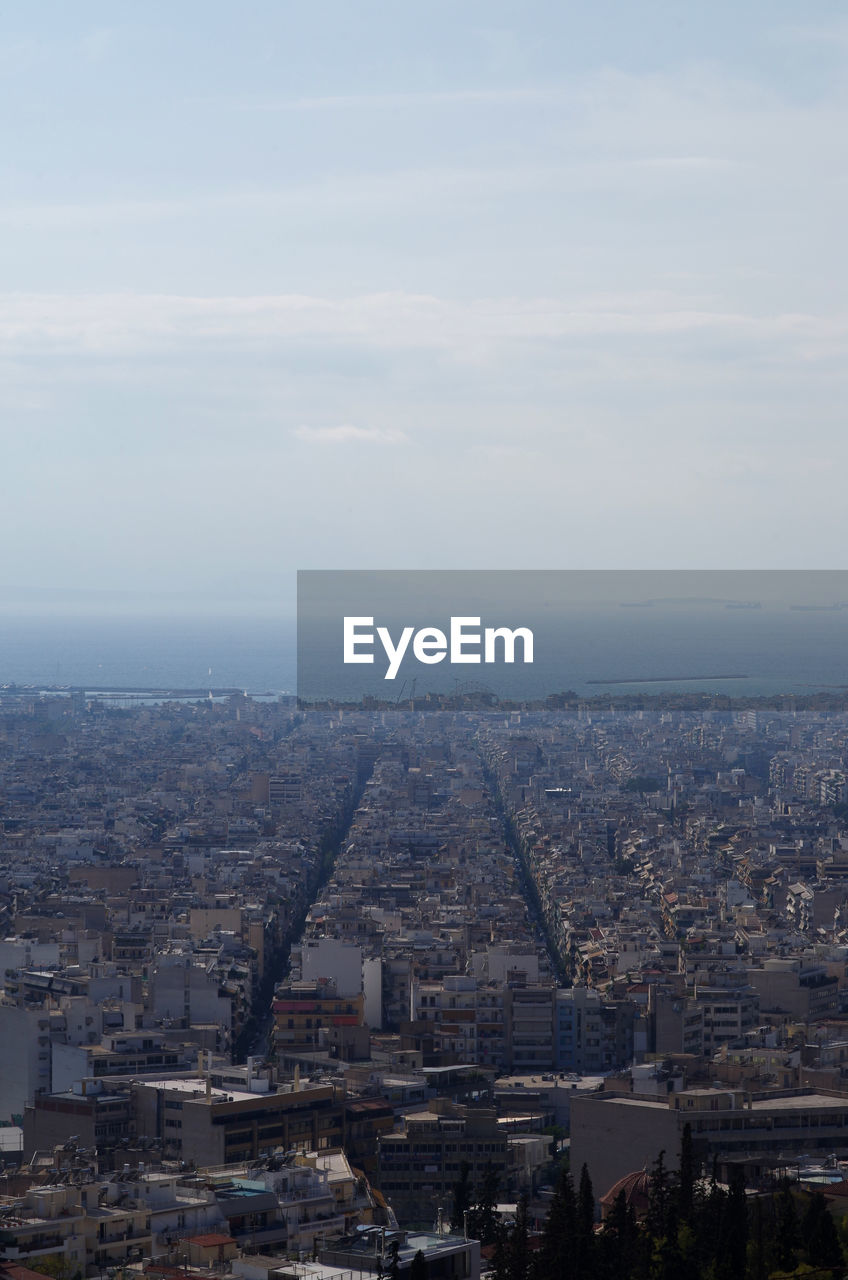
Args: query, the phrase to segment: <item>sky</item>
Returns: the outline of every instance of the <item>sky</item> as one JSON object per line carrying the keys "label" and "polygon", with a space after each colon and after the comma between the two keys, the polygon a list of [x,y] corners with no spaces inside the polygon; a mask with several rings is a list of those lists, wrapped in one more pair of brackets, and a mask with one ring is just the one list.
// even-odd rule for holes
{"label": "sky", "polygon": [[642,0],[453,0],[89,3],[42,2],[0,8],[0,435],[1,611],[58,602],[64,607],[270,608],[290,593],[296,568],[844,568],[848,312],[845,263],[848,16],[843,3],[766,0],[700,5]]}

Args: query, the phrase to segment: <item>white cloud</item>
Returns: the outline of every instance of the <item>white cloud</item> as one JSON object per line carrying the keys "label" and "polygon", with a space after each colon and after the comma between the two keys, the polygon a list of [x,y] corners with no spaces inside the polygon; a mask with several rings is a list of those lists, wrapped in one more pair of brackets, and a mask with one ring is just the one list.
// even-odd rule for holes
{"label": "white cloud", "polygon": [[567,168],[542,163],[483,166],[451,165],[389,168],[381,171],[363,170],[349,174],[332,172],[279,185],[230,186],[225,189],[209,184],[202,189],[160,198],[145,196],[78,201],[5,202],[0,209],[0,225],[18,230],[58,229],[65,233],[72,229],[154,223],[211,216],[307,215],[337,215],[338,211],[402,209],[419,211],[424,205],[438,207],[459,200],[479,200],[521,191],[553,191],[572,179],[595,181],[596,171],[608,177],[610,167],[581,164],[572,176]]}
{"label": "white cloud", "polygon": [[399,430],[361,427],[350,424],[342,424],[337,426],[321,427],[313,427],[302,425],[294,429],[292,434],[303,441],[324,445],[356,443],[398,444],[406,442],[409,438]]}
{"label": "white cloud", "polygon": [[768,37],[773,43],[795,46],[799,43],[824,46],[830,50],[843,51],[848,47],[848,22],[843,17],[834,20],[817,23],[782,23],[772,28],[768,33]]}
{"label": "white cloud", "polygon": [[741,353],[747,344],[771,344],[776,356],[797,355],[808,361],[840,354],[848,342],[848,313],[758,312],[732,309],[695,294],[659,290],[630,293],[599,293],[560,299],[540,297],[491,297],[461,300],[422,294],[391,292],[334,297],[291,294],[211,297],[144,294],[0,294],[0,339],[7,355],[71,352],[96,356],[132,355],[161,350],[212,348],[223,343],[243,349],[269,342],[327,344],[389,352],[430,350],[443,353],[457,361],[497,360],[515,344],[565,342],[584,344],[599,339],[702,337],[732,342]]}
{"label": "white cloud", "polygon": [[80,48],[82,55],[86,62],[94,64],[100,63],[113,51],[115,31],[110,28],[98,27],[85,34],[80,41]]}
{"label": "white cloud", "polygon": [[411,109],[463,105],[495,106],[510,105],[522,105],[563,106],[570,101],[572,95],[568,89],[555,85],[548,87],[526,87],[487,89],[466,88],[453,90],[364,93],[247,100],[236,104],[236,109],[248,112],[299,112],[362,109]]}

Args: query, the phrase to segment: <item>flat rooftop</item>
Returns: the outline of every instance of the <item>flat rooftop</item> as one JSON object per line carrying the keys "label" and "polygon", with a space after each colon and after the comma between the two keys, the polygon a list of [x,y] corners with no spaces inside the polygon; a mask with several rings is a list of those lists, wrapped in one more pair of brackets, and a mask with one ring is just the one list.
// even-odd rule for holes
{"label": "flat rooftop", "polygon": [[558,1072],[552,1079],[552,1073],[543,1074],[517,1074],[501,1076],[495,1079],[494,1089],[516,1089],[520,1088],[545,1090],[560,1089],[566,1091],[600,1089],[605,1082],[605,1077],[597,1075],[588,1075],[566,1074],[563,1079]]}
{"label": "flat rooftop", "polygon": [[[723,1106],[718,1109],[721,1114],[750,1111],[759,1112],[769,1112],[775,1110],[823,1110],[848,1111],[848,1095],[840,1097],[814,1093],[794,1096],[779,1095],[753,1100],[750,1105],[746,1102],[736,1106]],[[664,1112],[677,1109],[669,1106],[667,1100],[658,1101],[639,1096],[606,1096],[600,1093],[597,1098],[609,1104],[643,1108],[652,1108]],[[715,1111],[706,1109],[679,1107],[679,1113],[686,1116],[715,1115]],[[714,1091],[698,1091],[700,1096],[711,1095],[717,1098],[728,1091],[718,1089]],[[679,1094],[671,1096],[685,1097]]]}
{"label": "flat rooftop", "polygon": [[[184,1079],[168,1077],[155,1079],[145,1078],[141,1083],[148,1087],[183,1093],[194,1100],[207,1101],[206,1082],[197,1078]],[[276,1095],[265,1093],[258,1094],[231,1088],[223,1089],[213,1086],[208,1099],[213,1102],[253,1100],[259,1102]]]}

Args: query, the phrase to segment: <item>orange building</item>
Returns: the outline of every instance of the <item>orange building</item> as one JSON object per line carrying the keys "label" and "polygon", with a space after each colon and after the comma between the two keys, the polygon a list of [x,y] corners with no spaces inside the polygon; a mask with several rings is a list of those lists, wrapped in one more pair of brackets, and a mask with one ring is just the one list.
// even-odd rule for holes
{"label": "orange building", "polygon": [[321,1032],[327,1029],[347,1027],[360,1027],[364,1025],[364,997],[361,993],[355,996],[338,996],[334,982],[326,978],[313,981],[295,981],[290,984],[274,999],[272,1007],[274,1019],[274,1043],[277,1051],[314,1050],[321,1045]]}

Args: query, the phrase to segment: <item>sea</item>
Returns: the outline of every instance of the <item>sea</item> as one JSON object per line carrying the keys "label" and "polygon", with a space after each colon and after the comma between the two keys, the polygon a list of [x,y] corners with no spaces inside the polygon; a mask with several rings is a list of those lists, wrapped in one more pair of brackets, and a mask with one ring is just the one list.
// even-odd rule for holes
{"label": "sea", "polygon": [[15,616],[0,616],[0,685],[71,686],[172,689],[185,688],[235,688],[255,694],[294,694],[296,685],[296,624],[291,618],[178,617],[174,616]]}
{"label": "sea", "polygon": [[[783,608],[709,608],[682,610],[678,607],[622,608],[608,605],[536,620],[535,664],[510,668],[464,667],[459,677],[493,687],[499,696],[540,697],[570,689],[582,695],[708,691],[749,696],[848,689],[848,608],[801,611]],[[257,695],[294,694],[297,690],[297,630],[291,617],[59,616],[0,616],[0,686],[128,688],[235,688]],[[373,692],[408,697],[417,676],[417,695],[456,688],[457,668],[403,666],[395,682],[384,682],[380,666],[345,669],[345,679],[369,675]],[[326,691],[340,697],[354,693],[354,684]]]}

